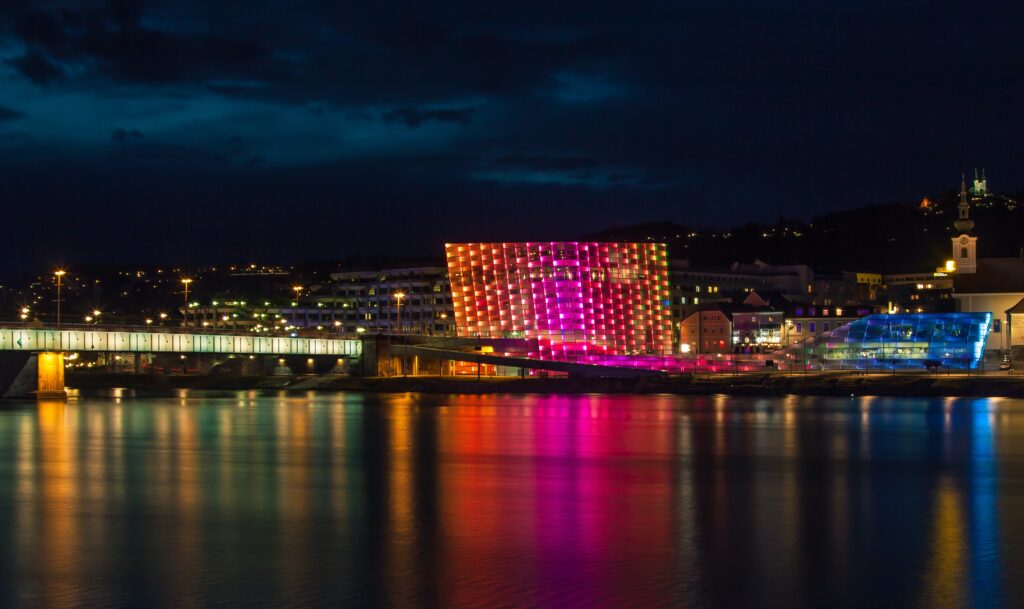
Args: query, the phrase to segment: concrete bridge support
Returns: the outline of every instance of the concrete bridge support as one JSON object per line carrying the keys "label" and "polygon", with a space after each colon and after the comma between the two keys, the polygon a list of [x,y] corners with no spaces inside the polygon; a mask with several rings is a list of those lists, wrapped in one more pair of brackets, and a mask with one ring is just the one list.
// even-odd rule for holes
{"label": "concrete bridge support", "polygon": [[63,353],[43,351],[39,353],[37,359],[37,388],[36,395],[37,399],[66,399],[64,358]]}
{"label": "concrete bridge support", "polygon": [[67,398],[64,381],[64,361],[63,354],[56,352],[25,353],[5,352],[0,355],[0,395],[4,398],[32,398],[56,400],[63,400]]}

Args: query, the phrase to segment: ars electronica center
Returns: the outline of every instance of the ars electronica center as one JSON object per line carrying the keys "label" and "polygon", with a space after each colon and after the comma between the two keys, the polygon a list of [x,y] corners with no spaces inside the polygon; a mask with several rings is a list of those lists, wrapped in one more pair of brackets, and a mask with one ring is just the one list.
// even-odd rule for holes
{"label": "ars electronica center", "polygon": [[[666,245],[655,243],[551,242],[503,242],[499,243],[453,243],[445,245],[457,332],[461,338],[521,339],[530,358],[680,372],[724,365],[711,357],[672,355],[672,328]],[[872,314],[810,340],[767,355],[777,367],[835,369],[921,368],[938,363],[944,368],[977,369],[991,324],[991,313]]]}
{"label": "ars electronica center", "polygon": [[446,244],[446,251],[457,330],[460,336],[531,339],[536,341],[538,357],[548,359],[572,359],[613,355],[670,354],[672,346],[667,257],[665,244],[573,242],[521,242]]}

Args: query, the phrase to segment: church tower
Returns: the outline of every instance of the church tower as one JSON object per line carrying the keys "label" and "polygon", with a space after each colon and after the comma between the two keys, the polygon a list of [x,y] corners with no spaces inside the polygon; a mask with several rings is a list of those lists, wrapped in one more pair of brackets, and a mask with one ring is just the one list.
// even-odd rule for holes
{"label": "church tower", "polygon": [[952,238],[952,258],[955,262],[957,274],[976,273],[977,267],[976,249],[977,237],[970,234],[974,226],[974,221],[969,218],[969,205],[965,179],[962,175],[958,218],[954,223],[955,228],[962,234]]}
{"label": "church tower", "polygon": [[982,169],[981,178],[979,179],[977,167],[974,171],[974,178],[972,188],[970,189],[970,193],[973,199],[980,200],[988,195],[987,184],[987,180],[984,169]]}

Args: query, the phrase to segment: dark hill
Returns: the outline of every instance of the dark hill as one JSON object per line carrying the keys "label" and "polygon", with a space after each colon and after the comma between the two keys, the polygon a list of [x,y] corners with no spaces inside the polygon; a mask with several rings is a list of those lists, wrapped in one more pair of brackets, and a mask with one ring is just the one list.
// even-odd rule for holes
{"label": "dark hill", "polygon": [[[750,223],[727,229],[697,229],[668,222],[653,222],[606,230],[584,237],[588,239],[653,241],[668,243],[670,257],[686,259],[699,266],[725,266],[736,261],[750,261],[757,258],[776,264],[806,263],[819,270],[836,272],[845,270],[884,273],[926,271],[941,265],[949,256],[950,238],[954,235],[953,222],[957,216],[957,192],[947,191],[922,203],[889,203],[819,215],[808,222],[781,218],[773,224]],[[1013,201],[1018,197],[991,196],[973,203],[971,213],[976,222],[975,232],[979,237],[979,257],[1018,256],[1024,243],[1024,209]]]}

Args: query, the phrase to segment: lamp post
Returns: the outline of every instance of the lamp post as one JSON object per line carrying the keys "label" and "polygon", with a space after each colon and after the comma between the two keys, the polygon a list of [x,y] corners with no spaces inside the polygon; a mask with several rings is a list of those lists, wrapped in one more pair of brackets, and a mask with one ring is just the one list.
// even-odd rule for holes
{"label": "lamp post", "polygon": [[[303,290],[303,286],[298,284],[291,287],[291,289],[295,292],[295,301],[291,304],[293,304],[292,316],[296,326],[299,322],[299,315],[300,297]],[[308,314],[303,313],[304,322],[303,323],[303,328],[308,328]]]}
{"label": "lamp post", "polygon": [[401,308],[402,300],[405,296],[404,292],[399,291],[393,294],[397,304],[397,333],[402,335],[401,320]]}
{"label": "lamp post", "polygon": [[56,300],[57,328],[59,332],[61,326],[61,294],[62,278],[66,273],[64,269],[59,269],[53,273],[56,277],[57,296]]}
{"label": "lamp post", "polygon": [[[394,293],[394,297],[396,301],[397,311],[397,332],[400,336],[402,334],[401,321],[401,308],[402,300],[405,296],[404,292],[400,291]],[[404,350],[401,359],[401,368],[404,377],[405,375],[405,355]]]}
{"label": "lamp post", "polygon": [[182,326],[185,327],[187,326],[187,315],[189,307],[189,301],[188,297],[189,287],[193,280],[192,278],[182,278],[181,281],[184,287],[184,304],[185,308],[183,312],[183,321]]}

